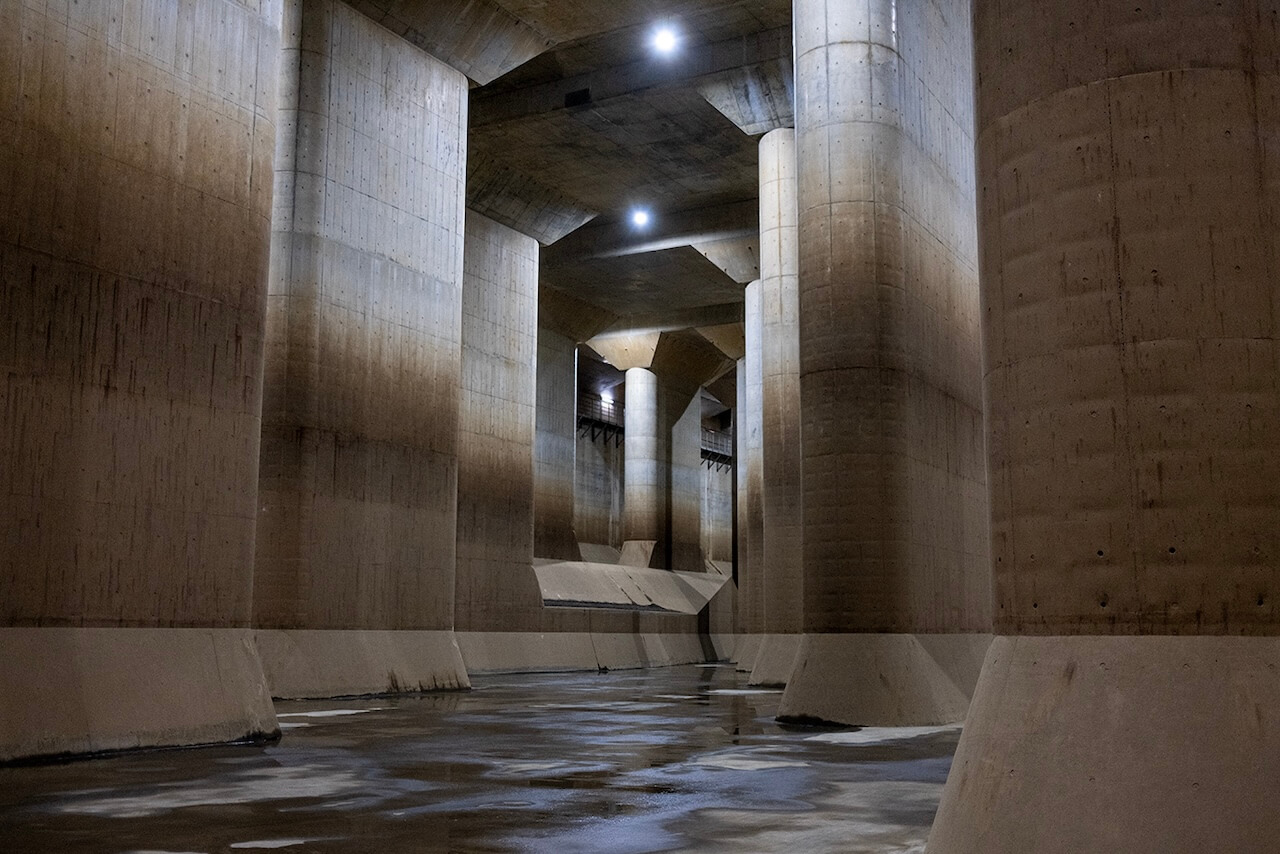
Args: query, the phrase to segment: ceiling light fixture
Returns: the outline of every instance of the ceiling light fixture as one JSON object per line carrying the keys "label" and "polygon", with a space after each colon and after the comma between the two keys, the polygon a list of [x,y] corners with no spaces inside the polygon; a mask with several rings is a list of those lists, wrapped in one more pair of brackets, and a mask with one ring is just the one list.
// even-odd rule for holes
{"label": "ceiling light fixture", "polygon": [[670,56],[675,52],[678,45],[678,37],[675,30],[669,26],[660,26],[654,32],[651,43],[654,50],[659,54],[665,56]]}
{"label": "ceiling light fixture", "polygon": [[648,226],[651,221],[651,216],[648,210],[638,208],[632,211],[631,217],[631,221],[634,227],[642,229]]}

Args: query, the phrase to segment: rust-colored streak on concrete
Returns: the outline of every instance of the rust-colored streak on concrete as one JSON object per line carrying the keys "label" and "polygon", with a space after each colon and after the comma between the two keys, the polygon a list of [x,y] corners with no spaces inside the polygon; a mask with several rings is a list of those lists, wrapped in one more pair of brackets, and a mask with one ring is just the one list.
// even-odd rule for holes
{"label": "rust-colored streak on concrete", "polygon": [[997,84],[981,86],[978,100],[989,442],[998,631],[1013,634],[1274,634],[1276,570],[1280,556],[1280,364],[1277,360],[1277,213],[1280,202],[1274,145],[1280,122],[1275,16],[1260,23],[1238,8],[1181,3],[1148,10],[1099,4],[1030,3],[1016,9],[978,4],[978,75]]}
{"label": "rust-colored streak on concrete", "polygon": [[0,626],[244,626],[250,617],[264,323],[280,7],[207,2],[155,6],[153,17],[118,3],[42,4],[0,3],[0,170],[7,187],[0,211],[0,509]]}
{"label": "rust-colored streak on concrete", "polygon": [[990,608],[983,454],[970,88],[968,2],[905,4],[843,0],[800,0],[796,5],[798,208],[806,630],[813,632],[955,632],[988,630]]}
{"label": "rust-colored streak on concrete", "polygon": [[295,41],[285,51],[282,124],[295,134],[293,148],[279,152],[263,438],[261,516],[254,605],[257,626],[286,629],[451,629],[455,552],[466,100],[466,78],[333,0],[306,0],[288,35]]}

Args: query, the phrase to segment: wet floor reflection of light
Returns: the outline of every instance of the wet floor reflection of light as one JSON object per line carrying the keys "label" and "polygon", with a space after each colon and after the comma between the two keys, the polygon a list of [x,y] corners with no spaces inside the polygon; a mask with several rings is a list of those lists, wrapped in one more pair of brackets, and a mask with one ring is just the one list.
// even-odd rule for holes
{"label": "wet floor reflection of light", "polygon": [[58,765],[0,768],[0,848],[26,852],[108,851],[112,854],[212,854],[231,851],[386,852],[456,851],[643,854],[659,851],[921,851],[960,731],[954,727],[825,730],[779,725],[773,720],[782,692],[753,688],[730,666],[690,666],[646,671],[477,677],[470,693],[277,704],[285,733],[279,744],[149,752]]}

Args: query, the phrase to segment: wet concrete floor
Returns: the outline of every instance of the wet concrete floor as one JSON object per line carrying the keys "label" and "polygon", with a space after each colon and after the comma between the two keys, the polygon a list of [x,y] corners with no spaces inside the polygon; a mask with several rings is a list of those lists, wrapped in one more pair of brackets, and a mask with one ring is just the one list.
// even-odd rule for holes
{"label": "wet concrete floor", "polygon": [[705,665],[629,672],[478,677],[468,693],[277,704],[284,735],[278,744],[145,752],[56,765],[0,768],[0,852],[228,852],[276,850],[287,852],[612,852],[922,852],[960,730],[951,728],[833,730],[779,726],[773,719],[781,692],[750,689],[730,665]]}

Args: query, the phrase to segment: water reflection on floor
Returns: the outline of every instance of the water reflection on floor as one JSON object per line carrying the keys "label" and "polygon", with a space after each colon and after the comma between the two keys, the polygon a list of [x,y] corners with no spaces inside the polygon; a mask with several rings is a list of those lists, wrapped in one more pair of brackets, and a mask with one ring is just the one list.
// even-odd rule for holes
{"label": "water reflection on floor", "polygon": [[471,693],[278,704],[284,737],[278,744],[151,752],[51,766],[0,769],[0,850],[18,852],[225,852],[273,850],[288,852],[614,852],[921,852],[959,734],[959,728],[832,730],[780,727],[773,720],[781,692],[750,689],[731,666],[697,666],[626,672],[478,677]]}

